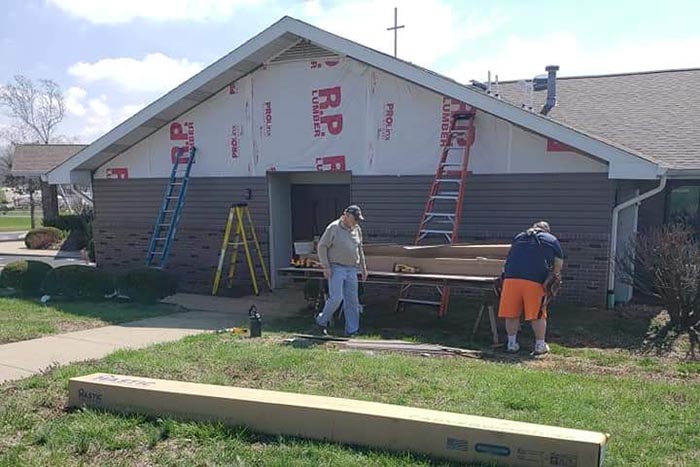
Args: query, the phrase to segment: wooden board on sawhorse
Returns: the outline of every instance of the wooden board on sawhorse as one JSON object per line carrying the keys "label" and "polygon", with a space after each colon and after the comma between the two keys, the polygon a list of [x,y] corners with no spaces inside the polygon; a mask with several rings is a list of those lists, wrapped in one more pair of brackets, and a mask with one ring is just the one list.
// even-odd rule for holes
{"label": "wooden board on sawhorse", "polygon": [[[218,265],[213,284],[212,295],[216,295],[220,285],[223,267],[229,246],[234,247],[227,277],[229,288],[232,284],[235,276],[239,247],[243,247],[246,261],[253,287],[254,294],[259,295],[259,289],[257,276],[251,248],[254,249],[268,289],[272,290],[270,279],[264,261],[248,205],[244,203],[234,204],[230,209],[225,229]],[[234,241],[229,241],[234,221],[235,222]],[[249,232],[246,231],[246,221],[248,225]]]}

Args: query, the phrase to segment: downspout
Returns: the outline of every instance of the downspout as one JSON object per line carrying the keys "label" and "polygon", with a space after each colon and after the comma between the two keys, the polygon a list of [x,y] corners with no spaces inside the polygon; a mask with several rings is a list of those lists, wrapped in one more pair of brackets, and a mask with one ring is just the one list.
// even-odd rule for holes
{"label": "downspout", "polygon": [[613,208],[612,215],[612,226],[610,244],[610,252],[608,278],[607,305],[607,309],[613,309],[615,304],[615,272],[616,266],[617,244],[618,224],[619,214],[622,210],[639,203],[657,194],[665,189],[667,181],[667,174],[664,172],[657,187],[651,190],[641,194],[619,204]]}

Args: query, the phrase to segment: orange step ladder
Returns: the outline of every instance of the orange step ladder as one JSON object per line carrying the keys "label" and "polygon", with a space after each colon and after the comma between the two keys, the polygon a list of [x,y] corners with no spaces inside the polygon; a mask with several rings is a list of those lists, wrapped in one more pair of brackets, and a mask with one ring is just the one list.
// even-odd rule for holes
{"label": "orange step ladder", "polygon": [[[448,134],[441,151],[441,156],[415,240],[415,245],[430,244],[454,244],[458,242],[459,230],[462,216],[464,195],[467,181],[470,150],[475,138],[475,109],[471,108],[465,111],[459,111],[452,114]],[[409,293],[413,285],[409,282],[402,284],[395,311],[400,311],[407,304],[414,304],[438,307],[438,317],[445,316],[449,304],[449,288],[440,286],[436,287],[439,300],[430,300],[410,298]]]}

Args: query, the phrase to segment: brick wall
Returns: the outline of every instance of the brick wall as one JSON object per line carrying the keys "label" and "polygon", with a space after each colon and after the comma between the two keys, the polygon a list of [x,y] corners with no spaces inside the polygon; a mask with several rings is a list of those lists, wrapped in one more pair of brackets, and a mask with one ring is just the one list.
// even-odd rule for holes
{"label": "brick wall", "polygon": [[[207,294],[211,293],[213,281],[219,258],[224,229],[209,230],[186,227],[178,229],[177,237],[172,246],[166,269],[176,274],[179,278],[181,290],[185,292]],[[97,223],[94,230],[96,255],[99,267],[116,272],[121,272],[144,266],[150,239],[150,231],[139,227],[137,232],[123,227],[111,225],[101,225]],[[242,289],[250,290],[251,282],[242,247],[238,256],[236,276],[236,283]],[[269,272],[269,249],[267,228],[256,228],[266,266]],[[255,258],[256,269],[260,287],[263,276],[256,256]],[[225,267],[229,265],[231,249]],[[228,270],[224,269],[224,276]]]}

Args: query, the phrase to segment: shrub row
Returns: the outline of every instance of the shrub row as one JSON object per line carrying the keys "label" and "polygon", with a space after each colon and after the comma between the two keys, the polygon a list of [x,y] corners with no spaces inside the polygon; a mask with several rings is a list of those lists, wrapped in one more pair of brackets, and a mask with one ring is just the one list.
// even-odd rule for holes
{"label": "shrub row", "polygon": [[45,294],[73,299],[78,298],[99,299],[114,295],[124,295],[135,301],[143,303],[152,303],[177,292],[177,281],[173,275],[159,269],[151,268],[141,268],[117,275],[98,270],[93,267],[80,265],[71,265],[54,268],[47,264],[39,261],[17,261],[7,265],[0,274],[0,286],[12,288],[23,295],[34,296]]}

